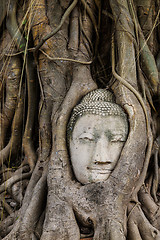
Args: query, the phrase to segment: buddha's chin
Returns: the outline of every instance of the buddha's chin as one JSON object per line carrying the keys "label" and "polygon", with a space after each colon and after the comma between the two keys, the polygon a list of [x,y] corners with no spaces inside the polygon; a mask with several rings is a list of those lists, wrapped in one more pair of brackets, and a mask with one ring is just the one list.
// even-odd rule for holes
{"label": "buddha's chin", "polygon": [[96,182],[95,183],[104,181],[108,179],[111,173],[111,171],[106,172],[108,173],[104,172],[99,172],[97,175],[97,176],[92,179],[92,182]]}
{"label": "buddha's chin", "polygon": [[88,177],[82,181],[80,182],[83,184],[95,183],[102,182],[108,179],[112,171],[106,170],[108,171],[104,170],[99,170],[101,171],[92,171],[89,175],[88,173]]}

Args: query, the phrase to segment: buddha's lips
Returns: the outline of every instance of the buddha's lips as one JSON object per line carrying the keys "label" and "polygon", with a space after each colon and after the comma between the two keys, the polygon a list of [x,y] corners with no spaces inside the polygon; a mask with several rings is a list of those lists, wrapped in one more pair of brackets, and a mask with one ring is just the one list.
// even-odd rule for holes
{"label": "buddha's lips", "polygon": [[107,173],[113,171],[110,169],[106,169],[98,168],[88,167],[86,168],[90,170],[97,171],[106,172]]}

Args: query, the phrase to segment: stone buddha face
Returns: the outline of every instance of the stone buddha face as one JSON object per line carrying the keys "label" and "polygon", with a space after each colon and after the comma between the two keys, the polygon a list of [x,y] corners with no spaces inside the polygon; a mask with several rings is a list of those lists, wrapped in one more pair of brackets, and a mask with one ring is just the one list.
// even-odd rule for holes
{"label": "stone buddha face", "polygon": [[[84,112],[83,110],[80,111],[81,115],[79,117],[77,109],[76,112],[77,118],[72,118],[76,119],[72,127],[71,123],[72,130],[69,139],[69,148],[71,159],[73,169],[75,176],[80,183],[85,184],[103,181],[107,180],[111,173],[114,169],[117,163],[121,153],[123,147],[127,138],[128,130],[128,124],[126,116],[123,110],[119,105],[107,102],[103,103],[98,99],[98,101],[94,101],[94,103],[98,102],[97,107],[97,111],[94,111],[94,104],[89,104],[89,110],[87,110],[81,105],[83,104],[87,107],[87,102],[78,105],[84,108]],[[106,94],[103,89],[104,94]]]}

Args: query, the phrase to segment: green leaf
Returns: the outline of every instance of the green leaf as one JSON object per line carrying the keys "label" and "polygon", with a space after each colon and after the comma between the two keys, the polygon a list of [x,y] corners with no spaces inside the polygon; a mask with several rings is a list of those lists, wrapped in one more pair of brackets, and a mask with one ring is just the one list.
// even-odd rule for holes
{"label": "green leaf", "polygon": [[21,48],[25,47],[25,43],[21,43],[23,44],[20,44],[20,48]]}
{"label": "green leaf", "polygon": [[24,19],[23,23],[22,21],[22,25],[25,25],[27,21],[27,19]]}

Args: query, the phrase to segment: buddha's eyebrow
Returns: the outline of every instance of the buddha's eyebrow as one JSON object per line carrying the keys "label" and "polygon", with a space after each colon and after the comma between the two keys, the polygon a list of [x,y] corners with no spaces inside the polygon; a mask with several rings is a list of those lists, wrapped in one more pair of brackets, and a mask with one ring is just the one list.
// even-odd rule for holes
{"label": "buddha's eyebrow", "polygon": [[120,135],[124,136],[125,134],[125,132],[114,132],[116,133],[111,133],[111,135],[116,136],[116,135]]}
{"label": "buddha's eyebrow", "polygon": [[127,135],[125,133],[127,132],[120,130],[117,131],[113,130],[107,130],[105,133],[107,136],[108,134],[114,136],[119,135],[123,135],[121,136]]}
{"label": "buddha's eyebrow", "polygon": [[93,136],[93,132],[91,131],[87,131],[87,129],[82,129],[79,131],[80,132],[76,134],[76,137],[82,136],[81,135],[86,133],[87,134],[92,134]]}
{"label": "buddha's eyebrow", "polygon": [[81,131],[81,133],[93,133],[94,130],[90,127],[84,127]]}

